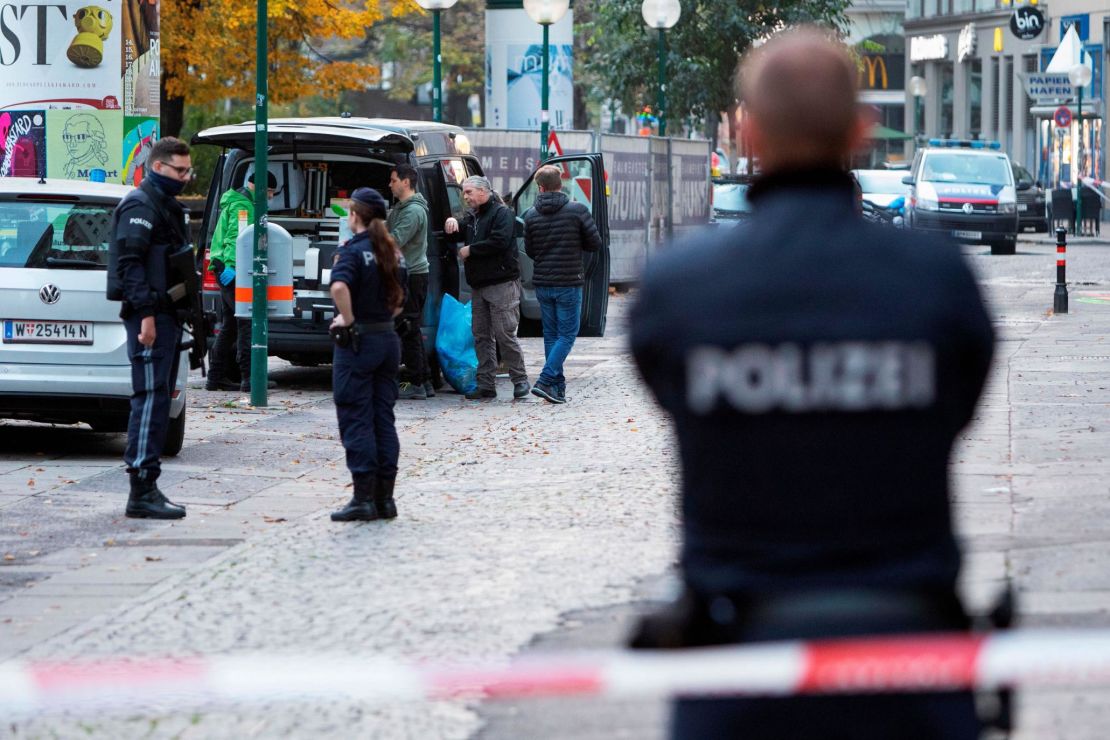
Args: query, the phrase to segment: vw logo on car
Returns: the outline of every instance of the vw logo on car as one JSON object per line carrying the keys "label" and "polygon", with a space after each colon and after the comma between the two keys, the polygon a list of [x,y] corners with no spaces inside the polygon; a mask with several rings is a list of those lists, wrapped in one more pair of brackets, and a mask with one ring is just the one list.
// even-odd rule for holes
{"label": "vw logo on car", "polygon": [[965,214],[969,214],[973,213],[974,208],[971,203],[963,203],[962,209]]}
{"label": "vw logo on car", "polygon": [[51,305],[55,304],[59,301],[61,293],[57,286],[53,284],[47,284],[40,288],[38,295],[41,301],[46,304]]}

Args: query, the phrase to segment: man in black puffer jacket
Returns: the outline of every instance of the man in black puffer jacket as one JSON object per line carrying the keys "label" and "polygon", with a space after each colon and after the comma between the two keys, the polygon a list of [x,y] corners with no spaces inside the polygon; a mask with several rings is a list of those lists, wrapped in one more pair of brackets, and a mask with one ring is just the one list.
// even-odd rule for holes
{"label": "man in black puffer jacket", "polygon": [[531,393],[553,403],[565,403],[566,382],[563,372],[563,365],[573,346],[579,330],[584,280],[583,251],[595,252],[601,249],[602,241],[588,207],[581,203],[573,202],[561,191],[562,179],[560,168],[545,165],[539,169],[535,177],[540,193],[534,205],[524,216],[525,252],[534,262],[533,283],[540,306],[545,352],[545,366]]}

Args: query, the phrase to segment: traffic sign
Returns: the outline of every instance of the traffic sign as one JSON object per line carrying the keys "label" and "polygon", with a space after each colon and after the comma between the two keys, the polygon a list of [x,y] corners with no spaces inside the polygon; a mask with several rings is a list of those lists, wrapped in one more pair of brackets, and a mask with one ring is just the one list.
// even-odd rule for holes
{"label": "traffic sign", "polygon": [[1067,106],[1061,106],[1054,111],[1053,119],[1057,127],[1062,128],[1066,128],[1072,123],[1073,117],[1072,113]]}

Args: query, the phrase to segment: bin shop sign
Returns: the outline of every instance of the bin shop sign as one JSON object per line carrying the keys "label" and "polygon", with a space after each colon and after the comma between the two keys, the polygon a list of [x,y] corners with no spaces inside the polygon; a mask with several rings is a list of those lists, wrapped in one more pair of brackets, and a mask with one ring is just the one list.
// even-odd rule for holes
{"label": "bin shop sign", "polygon": [[133,183],[142,178],[140,165],[157,136],[160,80],[158,0],[90,0],[33,5],[0,4],[0,176],[34,176]]}
{"label": "bin shop sign", "polygon": [[1037,38],[1045,28],[1045,19],[1041,10],[1033,6],[1020,6],[1014,10],[1009,23],[1011,31],[1017,38],[1028,41]]}

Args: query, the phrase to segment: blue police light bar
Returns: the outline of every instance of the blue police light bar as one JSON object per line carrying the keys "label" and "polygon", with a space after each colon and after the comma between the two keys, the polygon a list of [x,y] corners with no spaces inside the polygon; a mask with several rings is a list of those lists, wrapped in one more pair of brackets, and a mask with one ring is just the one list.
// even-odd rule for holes
{"label": "blue police light bar", "polygon": [[928,145],[932,147],[964,148],[979,149],[986,149],[1001,150],[1000,142],[996,141],[971,140],[943,139],[936,138],[928,140]]}

